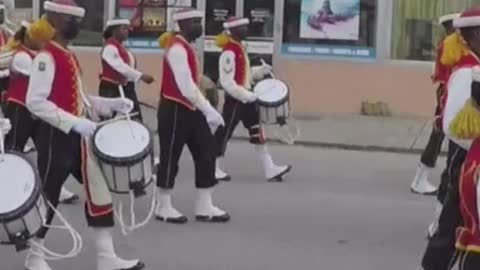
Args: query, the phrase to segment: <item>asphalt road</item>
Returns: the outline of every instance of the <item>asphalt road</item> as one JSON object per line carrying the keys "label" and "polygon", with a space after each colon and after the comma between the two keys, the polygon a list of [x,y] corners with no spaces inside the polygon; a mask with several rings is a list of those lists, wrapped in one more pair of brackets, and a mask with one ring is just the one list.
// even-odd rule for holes
{"label": "asphalt road", "polygon": [[[422,197],[409,193],[409,185],[414,175],[418,156],[382,153],[355,152],[286,146],[271,146],[275,160],[289,162],[295,167],[284,183],[267,183],[263,178],[258,160],[252,147],[245,143],[232,143],[225,166],[234,178],[232,182],[220,184],[214,196],[218,206],[230,212],[232,219],[230,223],[218,225],[202,224],[192,221],[185,225],[167,225],[153,220],[144,228],[124,238],[117,229],[117,252],[125,257],[140,257],[147,265],[146,269],[165,270],[343,270],[403,270],[416,268],[426,243],[426,228],[433,215],[435,201],[430,197]],[[83,205],[62,206],[61,210],[84,238],[84,248],[82,254],[75,258],[50,263],[54,270],[66,269],[77,270],[95,269],[95,257],[93,240],[89,236],[83,216]],[[192,219],[194,204],[193,167],[187,151],[182,161],[174,201],[175,207]],[[0,262],[2,270],[22,270],[24,254],[16,254],[10,247],[0,247]],[[64,250],[70,247],[70,240],[64,232],[52,232],[47,239],[47,244],[51,249]],[[146,214],[147,202],[145,198],[139,204],[138,216]],[[72,180],[68,184],[72,190],[81,193],[81,187]],[[434,174],[434,180],[439,178],[440,168]],[[443,158],[439,164],[444,165]]]}

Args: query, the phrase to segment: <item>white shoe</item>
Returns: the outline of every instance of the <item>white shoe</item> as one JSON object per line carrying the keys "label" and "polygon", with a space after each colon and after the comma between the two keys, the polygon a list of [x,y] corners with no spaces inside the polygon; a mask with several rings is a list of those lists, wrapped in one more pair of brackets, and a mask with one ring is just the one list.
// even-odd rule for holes
{"label": "white shoe", "polygon": [[231,180],[231,176],[223,171],[221,167],[221,162],[219,158],[218,160],[217,158],[216,163],[215,177],[217,181],[229,181]]}
{"label": "white shoe", "polygon": [[139,270],[144,268],[145,266],[141,261],[137,260],[125,260],[117,256],[114,249],[113,244],[113,240],[109,229],[101,228],[94,229],[94,234],[96,242],[97,252],[97,270]]}
{"label": "white shoe", "polygon": [[420,164],[417,169],[416,175],[415,178],[410,187],[412,192],[415,193],[423,195],[435,195],[437,191],[437,188],[432,185],[428,180],[428,179],[431,169],[422,164]]}
{"label": "white shoe", "polygon": [[197,189],[196,212],[196,217],[197,221],[208,222],[216,222],[220,223],[229,222],[230,218],[229,214],[224,211],[213,205],[211,193],[212,193],[212,189]]}
{"label": "white shoe", "polygon": [[69,191],[64,187],[62,187],[59,199],[59,202],[65,204],[73,204],[77,201],[79,200],[79,196]]}
{"label": "white shoe", "polygon": [[289,172],[291,170],[291,166],[279,166],[275,165],[272,158],[270,153],[265,145],[257,145],[256,147],[257,153],[258,153],[263,166],[266,179],[270,181],[276,181],[280,182],[283,181],[282,176]]}
{"label": "white shoe", "polygon": [[[25,262],[25,266],[26,270],[52,270],[43,257],[44,257],[44,251],[39,248],[35,245],[31,244],[31,247],[27,255],[26,261]],[[42,239],[34,239],[36,240],[31,240],[38,244],[42,246],[44,246],[44,240]]]}
{"label": "white shoe", "polygon": [[162,189],[159,188],[157,196],[157,204],[155,212],[156,219],[169,223],[180,224],[185,224],[188,220],[187,218],[173,207],[171,200],[171,191]]}

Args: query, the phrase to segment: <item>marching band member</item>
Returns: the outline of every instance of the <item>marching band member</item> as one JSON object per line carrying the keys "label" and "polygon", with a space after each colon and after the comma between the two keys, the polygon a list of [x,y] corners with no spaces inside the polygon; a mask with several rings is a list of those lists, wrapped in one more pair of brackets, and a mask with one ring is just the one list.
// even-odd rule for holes
{"label": "marching band member", "polygon": [[[11,43],[10,48],[14,53],[10,69],[10,77],[9,86],[6,95],[6,103],[4,112],[5,116],[11,120],[12,126],[12,131],[5,139],[5,145],[6,149],[12,149],[19,152],[24,151],[28,139],[31,138],[34,142],[35,132],[37,122],[25,105],[26,94],[28,85],[30,71],[34,56],[43,46],[46,37],[42,37],[35,33],[35,29],[30,29],[30,24],[24,20],[20,29],[15,35]],[[75,202],[80,198],[75,194],[63,187],[60,196],[60,202],[67,204],[71,204]]]}
{"label": "marching band member", "polygon": [[171,196],[178,170],[178,163],[185,144],[189,149],[192,155],[195,167],[195,180],[197,191],[197,197],[195,211],[197,220],[204,222],[226,222],[231,218],[226,212],[213,205],[211,195],[214,187],[217,183],[214,173],[215,169],[214,138],[213,134],[218,127],[225,124],[222,118],[201,93],[199,87],[200,76],[196,54],[190,44],[202,35],[202,22],[203,14],[199,11],[192,9],[184,9],[176,12],[173,17],[180,31],[176,33],[165,33],[160,38],[160,46],[167,49],[163,63],[163,72],[161,90],[161,99],[158,110],[158,128],[160,143],[160,162],[157,173],[159,190],[158,197],[158,206],[156,210],[156,216],[159,220],[172,223],[187,223],[187,218],[176,210],[172,205]]}
{"label": "marching band member", "polygon": [[[471,87],[467,86],[466,81],[461,90],[463,96],[467,97],[471,95],[462,110],[457,114],[450,127],[452,135],[462,139],[473,139],[473,142],[468,152],[465,162],[462,167],[462,172],[459,186],[460,198],[460,206],[463,219],[463,224],[457,231],[457,237],[456,248],[461,253],[460,262],[460,270],[472,270],[480,269],[480,182],[478,176],[480,165],[480,66],[476,66],[470,71],[471,77]],[[467,79],[467,71],[464,71],[464,78]],[[480,15],[478,21],[480,23]]]}
{"label": "marching band member", "polygon": [[[83,89],[81,78],[81,71],[77,57],[67,46],[80,32],[80,22],[86,11],[71,0],[44,1],[45,16],[35,23],[53,38],[33,60],[26,100],[27,108],[37,117],[41,119],[37,130],[38,168],[43,181],[45,195],[51,204],[56,208],[62,185],[70,174],[83,183],[86,193],[85,213],[87,222],[94,236],[97,250],[97,270],[135,270],[144,268],[144,264],[138,260],[124,260],[116,255],[110,230],[114,225],[112,198],[97,162],[90,149],[88,138],[96,131],[97,124],[83,115],[88,110],[90,115],[107,115],[113,112],[128,113],[133,107],[132,102],[124,98],[109,99],[96,96],[87,96]],[[44,259],[40,250],[35,244],[28,253],[25,265],[28,270],[47,270],[51,269]],[[42,228],[34,240],[42,247],[48,228]],[[54,215],[50,209],[47,214],[46,223],[50,225]]]}
{"label": "marching band member", "polygon": [[472,140],[465,140],[458,136],[459,132],[452,132],[450,127],[461,110],[471,95],[472,75],[472,67],[480,64],[480,6],[466,11],[458,18],[454,19],[453,26],[459,30],[447,38],[444,44],[444,53],[442,59],[443,63],[454,67],[447,84],[447,94],[442,117],[442,124],[443,130],[448,139],[457,145],[459,150],[455,155],[451,157],[449,172],[449,183],[447,192],[438,222],[438,228],[435,233],[429,240],[425,253],[422,260],[422,266],[418,269],[430,270],[449,269],[456,262],[455,250],[456,229],[463,224],[460,207],[459,182],[462,172],[466,172],[462,167],[472,143]]}
{"label": "marching band member", "polygon": [[102,65],[102,69],[101,80],[99,88],[99,95],[105,97],[120,97],[119,86],[123,86],[125,96],[134,102],[134,111],[139,113],[138,119],[142,120],[140,106],[137,95],[135,90],[135,86],[140,80],[148,84],[154,83],[154,78],[135,69],[135,57],[130,51],[123,46],[123,42],[127,40],[129,31],[130,21],[126,19],[112,19],[107,22],[104,34],[105,45],[101,53]]}
{"label": "marching band member", "polygon": [[[220,164],[222,158],[225,154],[227,145],[237,125],[241,121],[248,130],[250,135],[250,142],[254,144],[263,165],[265,176],[268,180],[280,180],[282,176],[291,170],[291,166],[279,166],[275,165],[269,152],[265,144],[265,140],[260,122],[258,109],[255,103],[257,98],[251,90],[252,80],[259,80],[270,74],[271,70],[271,66],[265,65],[254,67],[250,67],[250,62],[248,54],[241,42],[245,40],[247,34],[249,21],[247,18],[241,18],[231,17],[223,25],[226,31],[217,38],[217,45],[224,50],[219,59],[219,81],[226,93],[225,102],[223,109],[223,115],[226,125],[218,129],[215,135],[218,149],[217,151],[216,174],[217,180],[229,181],[231,177],[223,171]],[[227,30],[230,34],[226,34]]]}
{"label": "marching band member", "polygon": [[[411,191],[418,194],[429,195],[437,194],[437,188],[432,185],[428,180],[430,173],[435,166],[441,149],[444,138],[444,136],[440,121],[434,121],[433,128],[427,144],[421,156],[415,177],[411,185]],[[438,85],[436,93],[436,101],[435,118],[438,119],[442,111],[442,101],[445,90],[445,85],[451,72],[451,67],[442,64],[441,59],[443,54],[444,44],[443,46],[444,39],[442,39],[439,44],[436,59],[435,73],[432,77],[433,82]],[[439,22],[443,27],[447,36],[455,32],[455,28],[453,26],[453,19],[461,15],[457,13],[455,14],[450,14],[440,17]],[[446,187],[448,184],[448,171],[447,173],[448,163],[447,168],[443,171],[441,179],[442,179],[438,192],[441,193],[439,197],[443,197],[446,192]]]}

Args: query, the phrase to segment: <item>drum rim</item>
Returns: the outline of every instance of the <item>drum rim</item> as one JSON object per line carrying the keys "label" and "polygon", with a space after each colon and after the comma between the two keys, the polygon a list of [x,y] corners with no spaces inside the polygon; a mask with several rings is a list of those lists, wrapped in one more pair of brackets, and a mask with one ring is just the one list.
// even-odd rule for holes
{"label": "drum rim", "polygon": [[[266,107],[276,107],[283,104],[290,99],[290,89],[289,85],[285,82],[281,80],[272,78],[270,78],[259,81],[257,84],[265,80],[276,80],[281,82],[286,85],[287,91],[287,95],[283,98],[275,102],[265,102],[259,99],[256,100],[257,104]],[[256,87],[252,88],[255,89],[255,88]],[[253,91],[254,93],[256,92],[254,91]]]}
{"label": "drum rim", "polygon": [[95,139],[98,133],[101,129],[108,125],[101,126],[96,130],[91,138],[92,142],[92,148],[93,152],[98,159],[104,163],[110,165],[117,166],[121,166],[121,167],[130,165],[142,161],[149,154],[153,152],[153,135],[149,128],[143,123],[139,121],[135,120],[130,120],[136,122],[140,124],[147,129],[148,133],[150,136],[148,144],[144,150],[138,154],[128,158],[123,158],[113,157],[103,153],[99,150],[95,143]]}
{"label": "drum rim", "polygon": [[34,172],[34,178],[35,186],[33,190],[32,195],[23,205],[16,209],[6,213],[0,213],[0,223],[6,223],[17,220],[24,215],[34,207],[39,198],[42,194],[42,183],[38,171],[34,165],[34,162],[25,157],[25,155],[16,151],[7,151],[6,153],[19,157],[28,163],[32,168]]}

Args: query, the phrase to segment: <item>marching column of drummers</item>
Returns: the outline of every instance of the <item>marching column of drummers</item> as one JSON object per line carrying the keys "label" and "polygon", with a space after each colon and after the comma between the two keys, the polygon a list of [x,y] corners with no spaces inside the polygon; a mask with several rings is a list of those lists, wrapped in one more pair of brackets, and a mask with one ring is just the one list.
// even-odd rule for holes
{"label": "marching column of drummers", "polygon": [[[200,222],[228,222],[231,215],[214,204],[212,193],[219,181],[229,181],[232,177],[220,166],[228,143],[239,121],[247,128],[267,180],[278,181],[291,170],[291,166],[276,165],[265,143],[264,124],[285,125],[290,115],[288,86],[273,77],[272,68],[263,62],[261,66],[251,67],[249,56],[243,43],[247,34],[249,19],[233,17],[223,24],[225,31],[217,37],[217,44],[222,50],[219,62],[219,81],[226,94],[222,115],[209,101],[199,86],[201,77],[196,54],[191,44],[202,35],[203,12],[188,8],[174,12],[175,31],[165,33],[159,39],[160,47],[165,48],[158,112],[158,131],[160,146],[160,163],[155,164],[152,134],[143,123],[137,93],[138,83],[152,84],[156,79],[138,69],[135,56],[122,45],[128,37],[130,20],[114,19],[107,21],[104,33],[105,43],[100,55],[102,70],[100,75],[99,96],[88,94],[84,88],[80,63],[68,46],[78,34],[85,11],[72,0],[52,0],[44,2],[45,14],[37,21],[24,23],[6,45],[7,51],[0,59],[0,64],[7,68],[0,86],[4,88],[2,108],[6,118],[0,118],[0,243],[14,246],[17,251],[28,250],[25,264],[26,270],[51,270],[47,260],[77,256],[82,246],[81,237],[56,209],[59,202],[72,202],[77,198],[62,187],[70,175],[83,185],[86,194],[85,217],[97,246],[97,270],[133,270],[145,268],[144,263],[138,259],[124,259],[116,254],[111,231],[116,219],[125,234],[145,225],[152,216],[161,221],[178,224],[186,223],[189,219],[172,205],[172,195],[184,146],[190,150],[194,162],[196,195],[195,206],[195,219]],[[149,185],[153,186],[151,210],[143,222],[135,222],[133,205],[130,210],[131,224],[124,221],[124,210],[120,201],[114,202],[117,194],[128,194],[132,202],[138,197],[146,195]],[[70,233],[74,243],[72,250],[64,255],[47,249],[44,240],[48,231],[59,227],[51,224],[55,214]],[[23,154],[28,140],[32,140],[38,154],[36,163]]]}

